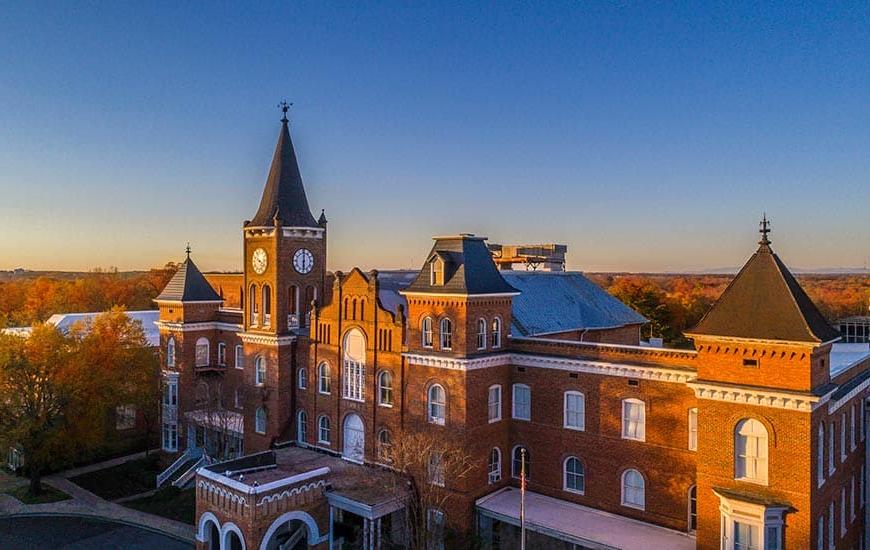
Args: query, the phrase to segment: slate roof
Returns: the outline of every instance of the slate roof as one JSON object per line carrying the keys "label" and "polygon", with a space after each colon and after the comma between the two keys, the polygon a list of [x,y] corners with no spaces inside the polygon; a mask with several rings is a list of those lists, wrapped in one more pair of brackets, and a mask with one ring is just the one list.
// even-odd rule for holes
{"label": "slate roof", "polygon": [[311,213],[305,193],[296,156],[290,136],[286,117],[282,122],[282,126],[259,207],[250,223],[251,227],[272,227],[277,212],[282,225],[290,227],[319,227]]}
{"label": "slate roof", "polygon": [[578,272],[503,271],[502,275],[510,285],[520,291],[520,295],[513,298],[511,335],[516,336],[527,336],[588,329],[604,329],[646,323],[647,319],[605,291]]}
{"label": "slate roof", "polygon": [[770,247],[768,243],[763,241],[756,252],[747,262],[716,302],[696,326],[686,332],[687,335],[704,335],[814,343],[827,342],[838,339],[841,335],[825,319],[791,273]]}
{"label": "slate roof", "polygon": [[[461,294],[465,295],[511,293],[516,293],[515,289],[506,282],[496,267],[491,254],[485,243],[485,238],[467,234],[462,234],[455,236],[434,238],[435,243],[416,279],[407,287],[405,291],[445,294]],[[444,285],[430,285],[430,264],[437,259],[441,259],[445,262]]]}
{"label": "slate roof", "polygon": [[222,301],[222,299],[208,282],[193,262],[189,255],[163,290],[155,299],[155,301]]}

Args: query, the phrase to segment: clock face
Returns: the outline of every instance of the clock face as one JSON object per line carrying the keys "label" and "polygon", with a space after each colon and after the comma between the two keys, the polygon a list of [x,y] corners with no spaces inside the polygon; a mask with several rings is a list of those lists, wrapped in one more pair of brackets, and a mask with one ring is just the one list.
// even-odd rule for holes
{"label": "clock face", "polygon": [[252,267],[256,274],[260,274],[264,273],[267,267],[268,263],[268,257],[266,251],[261,248],[257,248],[253,253],[252,258]]}
{"label": "clock face", "polygon": [[308,250],[303,248],[298,250],[297,250],[293,257],[293,265],[296,271],[302,274],[307,274],[314,268],[314,259],[313,254]]}

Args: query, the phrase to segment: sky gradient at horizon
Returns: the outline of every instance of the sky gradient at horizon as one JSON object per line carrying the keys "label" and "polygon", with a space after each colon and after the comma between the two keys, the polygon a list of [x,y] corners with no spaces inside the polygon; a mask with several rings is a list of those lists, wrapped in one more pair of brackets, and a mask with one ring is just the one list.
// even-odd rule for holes
{"label": "sky gradient at horizon", "polygon": [[669,6],[564,2],[447,7],[441,3],[333,5],[318,3],[195,6],[163,3],[119,4],[16,3],[0,15],[0,268],[85,270],[96,266],[142,269],[182,259],[189,240],[198,266],[209,271],[241,268],[241,224],[256,211],[279,128],[278,100],[293,101],[291,129],[312,211],[327,210],[331,269],[420,267],[434,234],[472,232],[502,243],[568,243],[568,268],[592,271],[682,271],[737,267],[755,250],[758,220],[764,210],[773,219],[773,248],[794,268],[862,267],[870,260],[870,4]]}

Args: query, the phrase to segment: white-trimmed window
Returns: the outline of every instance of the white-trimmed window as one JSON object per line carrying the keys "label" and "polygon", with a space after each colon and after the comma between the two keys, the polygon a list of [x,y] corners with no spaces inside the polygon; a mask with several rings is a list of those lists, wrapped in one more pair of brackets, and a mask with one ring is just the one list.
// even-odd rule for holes
{"label": "white-trimmed window", "polygon": [[217,348],[217,357],[218,365],[222,366],[226,366],[226,344],[220,341]]}
{"label": "white-trimmed window", "polygon": [[297,441],[300,443],[307,443],[307,414],[304,410],[300,410],[297,414]]}
{"label": "white-trimmed window", "polygon": [[488,464],[488,483],[491,484],[495,483],[501,480],[501,453],[499,447],[494,447],[490,454]]}
{"label": "white-trimmed window", "polygon": [[439,451],[433,451],[429,454],[428,463],[428,477],[431,484],[443,487],[445,484],[445,473],[443,461],[443,454]]}
{"label": "white-trimmed window", "polygon": [[816,550],[825,550],[824,545],[825,541],[824,532],[824,513],[818,517],[817,533]]}
{"label": "white-trimmed window", "polygon": [[835,473],[835,428],[836,422],[832,420],[828,425],[828,469],[829,475]]}
{"label": "white-trimmed window", "polygon": [[444,512],[435,508],[427,508],[427,530],[431,533],[432,539],[431,549],[435,550],[443,550],[444,546],[443,542],[444,534]]}
{"label": "white-trimmed window", "polygon": [[330,388],[331,384],[330,379],[330,366],[325,362],[321,362],[318,368],[318,387],[319,393],[324,394],[330,394]]}
{"label": "white-trimmed window", "polygon": [[262,289],[263,299],[263,308],[264,326],[268,328],[271,324],[271,290],[268,285],[264,285]]}
{"label": "white-trimmed window", "polygon": [[825,433],[824,422],[821,422],[818,427],[817,434],[817,484],[820,488],[825,480],[824,447],[825,449]]}
{"label": "white-trimmed window", "polygon": [[266,359],[262,356],[258,356],[255,361],[255,385],[261,386],[265,384],[266,380]]}
{"label": "white-trimmed window", "polygon": [[478,327],[477,338],[477,349],[482,350],[486,348],[487,330],[487,325],[486,320],[482,318],[478,320],[477,327]]}
{"label": "white-trimmed window", "polygon": [[696,452],[698,443],[698,408],[690,408],[688,411],[688,449]]}
{"label": "white-trimmed window", "polygon": [[491,344],[492,348],[501,348],[501,320],[499,317],[495,317],[492,321],[491,326]]}
{"label": "white-trimmed window", "polygon": [[645,441],[645,403],[640,400],[631,398],[622,400],[622,438],[640,441]]}
{"label": "white-trimmed window", "polygon": [[381,429],[378,434],[378,456],[381,461],[385,463],[389,463],[392,462],[392,436],[388,429]]}
{"label": "white-trimmed window", "polygon": [[169,337],[167,342],[166,355],[166,361],[167,367],[175,367],[176,361],[176,343],[174,337]]}
{"label": "white-trimmed window", "polygon": [[442,286],[445,284],[444,275],[445,268],[444,261],[440,258],[434,258],[430,264],[430,286]]}
{"label": "white-trimmed window", "polygon": [[761,550],[761,536],[759,526],[753,523],[738,521],[733,521],[733,528],[732,526],[734,544],[733,545],[734,550]]}
{"label": "white-trimmed window", "polygon": [[767,484],[768,476],[768,434],[766,429],[760,421],[752,418],[748,418],[738,422],[735,428],[734,445],[735,467],[735,479],[758,483]]}
{"label": "white-trimmed window", "polygon": [[444,388],[438,384],[433,384],[428,391],[428,421],[433,424],[444,425],[446,418],[446,394]]}
{"label": "white-trimmed window", "polygon": [[117,406],[115,411],[116,415],[116,430],[128,430],[135,427],[136,419],[136,405],[128,404]]}
{"label": "white-trimmed window", "polygon": [[697,487],[693,484],[688,491],[688,524],[690,533],[694,533],[697,529]]}
{"label": "white-trimmed window", "polygon": [[847,452],[847,445],[846,422],[846,414],[847,413],[843,412],[841,417],[840,450],[840,454],[841,462],[844,462],[846,460]]}
{"label": "white-trimmed window", "polygon": [[856,448],[856,423],[855,404],[853,404],[850,409],[850,431],[851,449],[853,452]]}
{"label": "white-trimmed window", "polygon": [[855,477],[853,474],[851,478],[850,491],[850,516],[852,521],[854,521],[856,517],[855,494],[856,490]]}
{"label": "white-trimmed window", "polygon": [[318,443],[326,444],[330,444],[330,422],[328,417],[324,415],[319,417],[318,422]]}
{"label": "white-trimmed window", "polygon": [[431,317],[427,317],[421,320],[421,324],[422,346],[425,348],[433,348],[433,321]]}
{"label": "white-trimmed window", "polygon": [[297,374],[297,384],[298,388],[303,390],[307,388],[307,371],[305,367],[300,367]]}
{"label": "white-trimmed window", "polygon": [[209,366],[210,346],[209,341],[206,337],[201,337],[196,341],[195,350],[195,365],[198,367],[202,367]]}
{"label": "white-trimmed window", "polygon": [[634,469],[629,469],[622,473],[621,492],[621,504],[628,507],[645,510],[645,482],[643,477],[640,472]]}
{"label": "white-trimmed window", "polygon": [[[520,477],[524,460],[524,472],[526,481],[530,479],[530,454],[524,446],[518,445],[512,450],[512,477],[516,478],[520,478]],[[523,457],[523,451],[525,452]]]}
{"label": "white-trimmed window", "polygon": [[512,387],[512,417],[515,419],[526,420],[530,420],[531,402],[531,391],[529,386],[524,384],[514,384]]}
{"label": "white-trimmed window", "polygon": [[847,516],[846,507],[846,488],[841,486],[840,512],[840,533],[841,539],[846,533],[846,514]]}
{"label": "white-trimmed window", "polygon": [[568,492],[583,494],[585,493],[585,467],[581,460],[573,456],[571,456],[565,459],[563,467],[563,489]]}
{"label": "white-trimmed window", "polygon": [[501,412],[502,408],[501,401],[502,389],[500,385],[494,385],[489,387],[488,392],[488,422],[491,423],[500,421],[502,416]]}
{"label": "white-trimmed window", "polygon": [[255,284],[251,284],[249,294],[250,318],[250,322],[251,326],[256,326],[258,323],[258,316],[259,312],[258,303],[257,288]]}
{"label": "white-trimmed window", "polygon": [[169,406],[177,406],[178,388],[178,379],[173,377],[165,380],[163,388],[163,404]]}
{"label": "white-trimmed window", "polygon": [[342,380],[343,398],[356,401],[363,401],[365,392],[365,371],[366,339],[362,332],[355,328],[348,331],[344,339],[344,366]]}
{"label": "white-trimmed window", "polygon": [[165,422],[162,427],[162,447],[164,451],[172,452],[177,451],[178,445],[178,439],[177,424],[173,422]]}
{"label": "white-trimmed window", "polygon": [[835,549],[835,506],[833,502],[829,503],[828,516],[828,541],[830,549]]}
{"label": "white-trimmed window", "polygon": [[384,406],[389,407],[393,407],[393,381],[392,374],[388,371],[382,371],[378,377],[378,404]]}
{"label": "white-trimmed window", "polygon": [[448,351],[452,349],[452,321],[448,318],[443,318],[440,322],[440,349]]}
{"label": "white-trimmed window", "polygon": [[578,391],[566,391],[564,394],[564,410],[563,427],[570,429],[583,431],[585,428],[585,398],[584,394]]}
{"label": "white-trimmed window", "polygon": [[234,367],[238,369],[244,369],[244,354],[242,345],[235,345],[235,360]]}
{"label": "white-trimmed window", "polygon": [[239,409],[243,408],[243,396],[242,391],[239,387],[234,390],[234,404],[235,408]]}
{"label": "white-trimmed window", "polygon": [[257,407],[255,414],[255,432],[259,434],[265,434],[267,425],[267,416],[266,411],[264,407]]}

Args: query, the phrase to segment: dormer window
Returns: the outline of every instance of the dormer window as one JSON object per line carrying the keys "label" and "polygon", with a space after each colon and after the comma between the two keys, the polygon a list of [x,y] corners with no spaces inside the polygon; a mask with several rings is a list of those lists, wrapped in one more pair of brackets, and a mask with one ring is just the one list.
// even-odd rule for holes
{"label": "dormer window", "polygon": [[444,260],[439,257],[435,257],[430,263],[430,286],[444,286],[444,273],[445,269]]}

